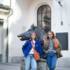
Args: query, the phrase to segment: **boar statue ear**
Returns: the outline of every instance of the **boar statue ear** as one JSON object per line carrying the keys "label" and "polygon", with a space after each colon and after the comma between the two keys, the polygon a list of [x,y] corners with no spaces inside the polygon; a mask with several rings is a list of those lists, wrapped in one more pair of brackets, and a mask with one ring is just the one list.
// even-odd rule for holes
{"label": "boar statue ear", "polygon": [[31,26],[32,31],[33,30],[34,31],[36,27],[33,23]]}

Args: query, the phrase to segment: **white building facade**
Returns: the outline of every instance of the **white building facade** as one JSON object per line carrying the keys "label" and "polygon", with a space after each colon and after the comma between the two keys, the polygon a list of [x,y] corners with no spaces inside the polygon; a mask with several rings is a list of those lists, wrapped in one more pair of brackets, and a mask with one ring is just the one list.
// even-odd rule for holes
{"label": "white building facade", "polygon": [[[17,62],[15,61],[19,59],[17,58],[23,56],[22,49],[21,50],[23,43],[24,45],[24,42],[19,40],[17,36],[19,34],[24,32],[29,29],[32,24],[36,25],[38,24],[37,20],[38,22],[38,11],[39,7],[46,5],[48,5],[50,7],[51,19],[51,30],[55,32],[60,37],[58,38],[62,37],[64,39],[61,39],[61,41],[66,40],[63,42],[67,44],[65,44],[66,46],[67,47],[63,47],[67,50],[62,50],[63,58],[65,58],[70,57],[69,53],[70,55],[70,30],[69,32],[70,28],[70,19],[69,21],[70,15],[69,17],[70,13],[69,14],[70,10],[70,7],[69,0],[60,0],[60,3],[59,0],[12,0],[11,3],[11,7],[13,10],[13,12],[9,19],[8,19],[8,62]],[[4,24],[5,27],[7,24],[5,23]],[[4,61],[7,59],[2,60]]]}

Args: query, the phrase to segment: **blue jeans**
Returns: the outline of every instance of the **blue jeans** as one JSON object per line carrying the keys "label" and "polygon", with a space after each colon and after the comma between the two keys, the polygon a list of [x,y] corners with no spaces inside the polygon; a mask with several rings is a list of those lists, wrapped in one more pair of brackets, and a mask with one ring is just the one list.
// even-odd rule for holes
{"label": "blue jeans", "polygon": [[36,60],[35,60],[33,55],[29,54],[26,58],[25,56],[25,70],[37,70],[37,64]]}
{"label": "blue jeans", "polygon": [[47,64],[49,68],[49,70],[55,70],[57,59],[57,58],[56,54],[51,52],[52,53],[48,53],[47,56]]}

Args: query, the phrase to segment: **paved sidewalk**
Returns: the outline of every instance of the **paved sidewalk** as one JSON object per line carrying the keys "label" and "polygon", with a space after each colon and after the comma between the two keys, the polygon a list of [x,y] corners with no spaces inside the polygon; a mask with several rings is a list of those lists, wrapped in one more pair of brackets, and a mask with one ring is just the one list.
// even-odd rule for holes
{"label": "paved sidewalk", "polygon": [[60,58],[57,63],[57,65],[56,70],[70,70],[70,58]]}
{"label": "paved sidewalk", "polygon": [[[56,70],[70,70],[70,58],[62,58],[58,60]],[[1,63],[0,66],[0,70],[20,70],[20,64],[12,63],[4,63],[6,64]]]}
{"label": "paved sidewalk", "polygon": [[0,66],[0,70],[20,70],[20,64],[8,63],[2,64],[1,62]]}

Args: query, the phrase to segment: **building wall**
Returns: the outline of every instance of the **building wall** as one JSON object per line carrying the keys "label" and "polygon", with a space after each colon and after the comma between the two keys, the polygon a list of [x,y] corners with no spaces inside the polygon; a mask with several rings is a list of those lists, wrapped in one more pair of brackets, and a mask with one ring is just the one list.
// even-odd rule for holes
{"label": "building wall", "polygon": [[[52,29],[53,31],[58,33],[58,32],[62,33],[60,32],[68,32],[68,48],[69,50],[67,51],[62,51],[64,57],[70,57],[69,55],[70,51],[70,34],[69,30],[70,28],[69,29],[70,25],[69,24],[70,20],[69,19],[70,17],[68,15],[70,14],[68,12],[70,11],[69,8],[70,7],[69,2],[68,0],[63,0],[62,4],[63,2],[63,7],[61,8],[56,1],[53,1],[53,9],[52,14],[53,12],[52,17]],[[63,25],[61,25],[61,18],[63,21]],[[61,16],[62,14],[62,18]]]}
{"label": "building wall", "polygon": [[[23,54],[21,48],[24,42],[20,41],[17,36],[19,34],[26,31],[28,29],[29,29],[32,24],[37,25],[37,10],[41,5],[48,4],[51,8],[52,13],[50,14],[52,14],[51,17],[52,18],[51,21],[52,21],[51,23],[52,27],[51,25],[53,31],[58,33],[59,32],[68,32],[69,36],[68,34],[69,38],[69,41],[68,39],[69,44],[68,47],[69,45],[69,50],[67,51],[62,51],[62,52],[65,58],[66,56],[69,57],[70,57],[68,51],[69,53],[70,47],[70,35],[69,28],[70,30],[69,26],[70,27],[69,21],[70,23],[69,17],[70,19],[69,13],[70,15],[69,11],[70,12],[69,6],[70,8],[69,1],[70,0],[64,0],[63,3],[63,8],[61,8],[58,4],[56,0],[12,0],[12,4],[11,6],[13,10],[13,14],[12,15],[9,19],[9,25],[8,23],[9,29],[9,36],[8,38],[9,42],[8,40],[9,44],[9,62],[14,61],[16,60],[14,58],[16,57],[23,56]],[[61,18],[63,20],[63,24],[61,27]],[[61,12],[62,9],[62,13]],[[62,18],[61,16],[62,15]]]}

